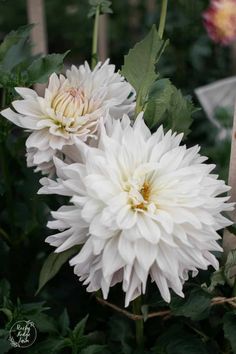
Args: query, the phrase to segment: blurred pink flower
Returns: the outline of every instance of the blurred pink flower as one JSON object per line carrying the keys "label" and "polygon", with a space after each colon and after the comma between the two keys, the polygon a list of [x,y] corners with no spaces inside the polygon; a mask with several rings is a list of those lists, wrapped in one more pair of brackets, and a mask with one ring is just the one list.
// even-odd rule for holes
{"label": "blurred pink flower", "polygon": [[236,37],[236,0],[211,0],[211,3],[207,10],[203,14],[204,24],[207,30],[209,36],[214,42],[219,43],[226,45],[230,44]]}

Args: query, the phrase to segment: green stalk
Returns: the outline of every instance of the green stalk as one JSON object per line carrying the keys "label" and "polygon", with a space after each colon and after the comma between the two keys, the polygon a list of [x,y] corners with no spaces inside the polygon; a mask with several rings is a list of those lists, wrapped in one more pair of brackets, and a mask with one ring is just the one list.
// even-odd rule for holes
{"label": "green stalk", "polygon": [[[139,348],[143,348],[144,342],[144,326],[142,318],[141,320],[137,320],[135,321],[136,329],[136,339],[137,347]],[[133,313],[136,314],[141,314],[141,295],[132,302],[133,309]]]}
{"label": "green stalk", "polygon": [[98,5],[96,9],[96,11],[94,23],[93,33],[92,50],[92,57],[91,66],[93,70],[98,61],[98,34],[99,24],[100,10],[100,6]]}
{"label": "green stalk", "polygon": [[166,20],[167,10],[168,0],[162,0],[162,4],[161,11],[160,20],[159,24],[158,33],[161,39],[162,39],[164,31]]}

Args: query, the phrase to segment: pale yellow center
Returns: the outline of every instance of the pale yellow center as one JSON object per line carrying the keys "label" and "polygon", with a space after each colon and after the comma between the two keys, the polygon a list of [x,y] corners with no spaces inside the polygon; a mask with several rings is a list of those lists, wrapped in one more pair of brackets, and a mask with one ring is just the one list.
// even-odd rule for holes
{"label": "pale yellow center", "polygon": [[151,190],[150,184],[148,182],[144,182],[141,187],[140,189],[135,182],[130,182],[132,183],[127,183],[125,187],[125,191],[128,192],[129,196],[128,202],[133,210],[147,210],[149,202],[150,202]]}

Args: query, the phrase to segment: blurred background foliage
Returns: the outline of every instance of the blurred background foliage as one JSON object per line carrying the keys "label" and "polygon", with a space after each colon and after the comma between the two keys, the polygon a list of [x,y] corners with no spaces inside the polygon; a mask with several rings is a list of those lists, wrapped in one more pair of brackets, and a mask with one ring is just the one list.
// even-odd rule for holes
{"label": "blurred background foliage", "polygon": [[[9,328],[17,319],[33,319],[39,332],[36,344],[28,349],[24,349],[24,353],[34,354],[59,353],[79,353],[84,354],[103,353],[130,354],[134,353],[171,354],[232,353],[229,340],[236,351],[236,343],[235,312],[228,312],[228,306],[211,308],[208,294],[201,290],[200,284],[206,283],[208,287],[211,270],[200,274],[195,280],[186,284],[185,292],[196,291],[187,302],[197,311],[193,313],[175,298],[172,304],[172,310],[177,312],[177,326],[174,317],[163,321],[159,318],[150,320],[145,324],[146,350],[135,350],[135,338],[134,323],[126,318],[98,304],[94,296],[86,292],[67,264],[63,265],[59,273],[35,297],[40,271],[45,260],[52,249],[43,242],[49,232],[46,227],[49,210],[58,208],[62,199],[36,195],[39,185],[40,175],[27,168],[24,156],[24,143],[26,135],[11,125],[1,121],[0,143],[1,147],[0,204],[0,299],[0,354],[12,351],[7,338]],[[209,0],[169,0],[169,7],[165,37],[170,39],[170,43],[161,61],[159,69],[163,77],[167,77],[186,94],[193,95],[195,105],[199,105],[194,95],[195,88],[231,75],[230,48],[218,46],[211,42],[203,27],[201,13],[208,6]],[[71,49],[65,60],[66,65],[83,63],[84,59],[90,61],[92,36],[92,20],[87,18],[89,7],[87,0],[45,0],[49,53],[63,53]],[[153,23],[158,23],[160,5],[160,1],[156,1],[156,9],[153,11],[148,0],[129,1],[125,0],[112,0],[113,14],[109,16],[108,32],[109,42],[108,50],[110,59],[119,69],[123,63],[123,57],[133,45],[145,35]],[[191,133],[188,139],[189,146],[196,143],[203,145],[203,150],[217,166],[219,174],[227,179],[227,174],[230,145],[229,140],[217,141],[217,131],[201,109],[195,114]],[[0,0],[0,42],[11,29],[27,24],[26,2],[22,0]],[[162,300],[157,290],[151,284],[144,299],[143,312],[166,308]],[[20,65],[26,72],[33,59],[29,54],[29,42],[18,54]],[[117,287],[111,291],[110,301],[122,306],[122,290]],[[228,127],[233,116],[224,111],[218,111],[215,117]],[[231,296],[231,288],[219,286],[215,291],[217,280],[211,290],[215,295]],[[18,85],[31,85],[32,81],[29,74],[23,77],[16,76]],[[14,94],[10,86],[6,100],[6,105],[10,103]],[[52,68],[58,69],[58,62]],[[157,332],[161,335],[157,341]],[[222,284],[222,277],[218,283]]]}

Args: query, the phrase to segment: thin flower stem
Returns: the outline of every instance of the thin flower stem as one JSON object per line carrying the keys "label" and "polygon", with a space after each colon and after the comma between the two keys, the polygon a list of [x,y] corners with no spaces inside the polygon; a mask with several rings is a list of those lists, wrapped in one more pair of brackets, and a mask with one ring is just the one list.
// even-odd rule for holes
{"label": "thin flower stem", "polygon": [[167,9],[168,4],[168,0],[162,0],[162,4],[161,11],[160,20],[159,24],[158,33],[161,39],[162,39],[164,31],[166,21]]}
{"label": "thin flower stem", "polygon": [[96,11],[94,23],[93,33],[92,50],[92,57],[91,66],[93,70],[96,65],[98,60],[98,36],[99,24],[100,10],[100,6],[98,5],[96,9]]}
{"label": "thin flower stem", "polygon": [[[144,333],[143,335],[144,327],[144,323],[142,318],[135,322],[136,330],[136,341],[138,348],[142,348],[144,343]],[[133,313],[136,314],[141,314],[141,295],[132,302],[133,308]]]}

